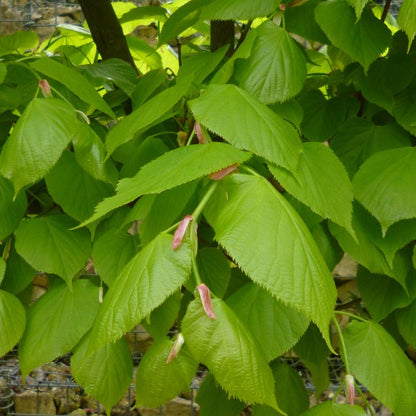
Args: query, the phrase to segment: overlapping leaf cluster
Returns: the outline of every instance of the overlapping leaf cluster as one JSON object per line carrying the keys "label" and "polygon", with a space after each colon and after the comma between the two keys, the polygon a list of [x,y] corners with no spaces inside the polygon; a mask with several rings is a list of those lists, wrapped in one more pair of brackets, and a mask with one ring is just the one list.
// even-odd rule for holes
{"label": "overlapping leaf cluster", "polygon": [[[179,0],[163,7],[137,7],[123,3],[114,4],[141,76],[120,59],[96,62],[97,53],[88,29],[65,27],[50,41],[40,46],[33,32],[20,32],[0,38],[0,313],[0,357],[18,344],[23,378],[39,365],[72,351],[72,370],[77,381],[108,408],[118,401],[132,381],[133,366],[124,334],[141,323],[155,339],[137,369],[136,404],[156,408],[188,388],[200,363],[209,370],[198,395],[202,415],[237,415],[249,404],[254,415],[364,415],[362,408],[330,402],[310,408],[304,384],[297,373],[279,358],[292,350],[310,371],[317,395],[328,387],[328,354],[340,351],[347,370],[398,416],[409,416],[416,407],[416,371],[404,351],[415,346],[416,296],[416,141],[416,50],[414,46],[416,5],[414,0],[404,0],[397,21],[384,8],[360,0],[292,1]],[[331,273],[345,252],[358,262],[356,300],[336,307],[337,289]],[[226,58],[226,47],[208,53],[210,20],[234,20],[237,48]],[[155,21],[159,29],[158,44],[153,48],[131,34],[137,25]],[[38,272],[48,275],[49,291],[30,306],[31,283]],[[356,315],[341,333],[341,352],[332,336],[339,312]],[[173,233],[186,215],[190,224],[179,244],[172,247]],[[198,296],[201,285],[209,287],[213,311],[207,315],[207,300]],[[180,43],[181,66],[167,45]],[[52,91],[42,93],[39,80],[46,80]]]}

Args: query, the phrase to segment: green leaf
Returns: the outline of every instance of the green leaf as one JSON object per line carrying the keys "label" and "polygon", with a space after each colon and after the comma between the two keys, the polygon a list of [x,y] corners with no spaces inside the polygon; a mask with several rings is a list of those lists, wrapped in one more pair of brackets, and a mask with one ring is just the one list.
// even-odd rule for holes
{"label": "green leaf", "polygon": [[404,338],[410,345],[415,346],[416,344],[416,301],[412,301],[414,302],[404,309],[400,309],[396,311],[396,317],[398,328],[401,334]]}
{"label": "green leaf", "polygon": [[361,16],[363,10],[369,0],[347,0],[347,2],[350,6],[354,7],[357,20],[359,20]]}
{"label": "green leaf", "polygon": [[211,416],[215,414],[217,416],[223,416],[238,415],[243,411],[246,406],[246,404],[236,399],[230,398],[226,392],[218,385],[211,373],[208,373],[204,379],[198,391],[197,401],[200,406],[200,416]]}
{"label": "green leaf", "polygon": [[202,9],[201,16],[201,20],[226,20],[249,19],[266,16],[275,11],[279,5],[280,0],[264,0],[259,3],[256,3],[250,0],[241,0],[237,3],[233,0],[215,0],[207,3]]}
{"label": "green leaf", "polygon": [[338,130],[344,121],[346,116],[346,106],[344,98],[337,97],[327,100],[321,91],[316,89],[314,89],[302,95],[298,100],[302,106],[304,114],[303,120],[301,124],[301,129],[304,136],[313,141],[325,141],[331,138]]}
{"label": "green leaf", "polygon": [[106,154],[103,142],[90,126],[84,123],[79,123],[79,128],[72,140],[75,156],[78,163],[84,170],[97,180],[105,182],[112,183],[116,181],[118,173],[111,160],[105,160]]}
{"label": "green leaf", "polygon": [[162,60],[160,55],[155,51],[153,47],[149,45],[146,41],[137,36],[133,35],[127,35],[126,37],[127,43],[133,58],[139,71],[144,73],[150,70],[162,68]]}
{"label": "green leaf", "polygon": [[320,143],[303,143],[304,150],[300,156],[299,163],[295,178],[291,173],[284,169],[270,165],[269,169],[283,187],[296,198],[306,205],[313,211],[323,217],[328,218],[348,230],[353,236],[355,231],[351,228],[352,210],[352,203],[353,197],[352,186],[344,167],[340,161],[328,147]]}
{"label": "green leaf", "polygon": [[229,306],[252,334],[261,348],[266,359],[270,361],[286,352],[296,343],[306,330],[309,324],[309,320],[304,315],[293,309],[286,306],[271,295],[259,286],[252,283],[248,283],[238,290],[226,300]]}
{"label": "green leaf", "polygon": [[384,328],[372,321],[362,322],[354,321],[344,330],[344,338],[349,362],[353,375],[370,390],[373,395],[394,412],[398,416],[406,416],[411,414],[416,407],[416,370],[402,350]]}
{"label": "green leaf", "polygon": [[0,258],[0,285],[1,285],[5,276],[6,268],[7,265],[5,260],[3,259],[5,258]]}
{"label": "green leaf", "polygon": [[115,196],[108,198],[97,205],[95,214],[87,221],[82,224],[85,225],[101,217],[112,210],[130,202],[142,195],[160,193],[175,187],[202,177],[236,163],[239,164],[247,160],[251,157],[251,153],[243,152],[229,145],[222,143],[210,143],[210,144],[186,146],[175,149],[150,162],[141,169],[135,177],[122,179],[117,186],[117,192]]}
{"label": "green leaf", "polygon": [[298,44],[289,34],[286,30],[270,22],[266,22],[256,29],[258,33],[249,59],[243,61],[237,70],[236,76],[239,81],[239,85],[255,97],[265,104],[270,104],[277,101],[283,102],[294,96],[300,92],[306,79],[306,60],[304,55]]}
{"label": "green leaf", "polygon": [[388,124],[379,126],[364,118],[353,118],[345,122],[334,138],[331,143],[331,147],[335,154],[340,158],[351,178],[352,178],[359,168],[369,157],[378,152],[389,149],[410,146],[411,143],[409,134],[395,123]]}
{"label": "green leaf", "polygon": [[392,114],[400,125],[408,131],[414,136],[416,133],[416,113],[415,109],[416,97],[416,85],[411,85],[410,87],[395,95],[392,110]]}
{"label": "green leaf", "polygon": [[312,16],[314,16],[314,10],[321,0],[309,0],[294,7],[290,7],[285,10],[284,15],[286,31],[287,30],[292,33],[295,33],[310,41],[317,41],[323,44],[329,44],[330,42],[320,27]]}
{"label": "green leaf", "polygon": [[84,266],[90,255],[91,248],[89,232],[85,230],[81,230],[69,231],[77,224],[71,218],[65,215],[55,215],[51,216],[31,218],[26,220],[21,223],[15,233],[16,241],[15,245],[17,253],[27,261],[34,268],[43,272],[56,274],[64,279],[70,288],[72,283],[72,279]]}
{"label": "green leaf", "polygon": [[[195,358],[200,362],[206,365],[224,390],[232,397],[251,403],[267,404],[274,408],[278,409],[274,395],[274,382],[272,373],[263,354],[257,348],[256,344],[248,330],[239,320],[232,310],[221,299],[213,299],[212,304],[216,316],[215,320],[208,317],[205,313],[200,300],[198,299],[191,302],[182,323],[182,332],[187,346]],[[237,367],[239,372],[234,372]]]}
{"label": "green leaf", "polygon": [[5,290],[13,294],[17,294],[24,290],[32,281],[36,274],[36,270],[26,263],[24,259],[18,255],[13,244],[10,250],[7,260],[7,265],[5,275],[0,287]]}
{"label": "green leaf", "polygon": [[64,211],[78,221],[83,221],[92,215],[96,204],[113,193],[113,189],[112,185],[96,180],[80,167],[73,152],[64,152],[61,158],[45,179],[50,194],[56,203],[58,203]]}
{"label": "green leaf", "polygon": [[408,51],[410,51],[416,32],[416,0],[404,0],[400,7],[397,21],[401,29],[407,34],[409,41],[408,47]]}
{"label": "green leaf", "polygon": [[167,335],[169,331],[174,325],[177,318],[181,303],[182,295],[180,290],[171,295],[161,305],[151,312],[151,314],[143,320],[141,324],[145,327],[146,331],[149,332],[153,339],[163,338]]}
{"label": "green leaf", "polygon": [[148,100],[112,128],[107,135],[106,140],[106,148],[109,155],[118,147],[134,138],[136,134],[143,132],[162,117],[175,106],[175,104],[186,94],[187,90],[182,84],[171,87],[165,90]]}
{"label": "green leaf", "polygon": [[396,309],[407,306],[412,300],[416,296],[415,285],[411,286],[410,280],[415,280],[408,278],[409,295],[397,281],[387,276],[380,274],[373,274],[363,267],[359,267],[357,274],[357,284],[360,294],[364,301],[366,306],[374,320],[379,321],[385,318]]}
{"label": "green leaf", "polygon": [[[127,229],[119,227],[108,226],[102,233],[100,227],[97,231],[97,236],[93,242],[92,257],[94,262],[94,266],[100,276],[107,285],[111,286],[114,281],[126,265],[133,257],[136,253],[137,249],[137,245],[135,237],[129,233]],[[125,215],[125,210],[117,211],[117,213],[121,212]]]}
{"label": "green leaf", "polygon": [[78,125],[74,109],[64,101],[52,98],[48,99],[37,99],[31,101],[19,120],[3,148],[0,157],[0,173],[13,182],[16,195],[23,186],[34,183],[45,176],[56,163],[74,135],[76,125]]}
{"label": "green leaf", "polygon": [[416,218],[416,195],[414,191],[416,172],[416,148],[412,147],[401,148],[383,151],[376,154],[369,158],[361,167],[355,176],[353,180],[354,193],[357,200],[367,208],[369,212],[377,218],[382,227],[383,236],[392,224],[403,219]]}
{"label": "green leaf", "polygon": [[98,287],[86,279],[73,281],[72,291],[63,282],[56,285],[38,300],[28,311],[26,330],[22,339],[19,344],[19,359],[23,379],[35,368],[69,352],[81,339],[91,327],[99,307],[98,294]]}
{"label": "green leaf", "polygon": [[26,196],[24,192],[20,192],[14,201],[14,196],[13,185],[6,179],[0,176],[0,213],[1,211],[0,220],[0,240],[2,240],[14,231],[25,213],[27,206]]}
{"label": "green leaf", "polygon": [[321,335],[316,326],[310,323],[310,326],[294,348],[295,353],[300,357],[302,361],[311,373],[312,381],[315,387],[315,397],[319,397],[329,385],[329,374],[328,357],[330,352]]}
{"label": "green leaf", "polygon": [[165,338],[153,343],[140,362],[136,376],[136,402],[138,406],[157,407],[174,398],[183,391],[188,391],[189,387],[198,367],[198,364],[187,350],[186,343],[172,361],[168,365],[166,362],[173,345],[173,341],[169,339]]}
{"label": "green leaf", "polygon": [[285,304],[300,311],[317,324],[329,345],[328,325],[332,315],[336,294],[333,279],[308,229],[296,212],[280,193],[275,190],[267,180],[262,177],[235,174],[222,180],[218,189],[207,205],[204,214],[215,231],[215,238],[226,250],[241,268],[253,281],[266,289]]}
{"label": "green leaf", "polygon": [[148,72],[138,79],[136,86],[132,94],[132,100],[133,110],[135,110],[145,102],[161,85],[167,79],[167,75],[165,71],[161,69],[157,69]]}
{"label": "green leaf", "polygon": [[345,0],[332,0],[320,3],[315,9],[315,18],[322,29],[333,44],[346,52],[359,62],[363,67],[366,72],[371,63],[390,45],[391,39],[391,35],[390,31],[384,23],[375,17],[370,8],[364,9],[360,21],[356,21],[356,17],[354,11]]}
{"label": "green leaf", "polygon": [[251,151],[278,165],[286,168],[291,171],[296,169],[299,156],[302,150],[298,134],[294,127],[288,122],[282,119],[271,110],[245,91],[233,85],[210,85],[199,98],[192,100],[188,103],[197,121],[201,123],[236,147]]}
{"label": "green leaf", "polygon": [[370,214],[358,203],[354,203],[353,218],[352,224],[355,231],[356,239],[354,239],[343,229],[332,223],[329,224],[329,228],[332,234],[339,243],[343,250],[373,273],[378,274],[384,274],[396,279],[404,288],[407,270],[403,270],[400,264],[393,264],[393,268],[390,267],[384,254],[374,241],[380,233],[380,226]]}
{"label": "green leaf", "polygon": [[276,103],[270,106],[269,107],[278,115],[282,118],[292,123],[299,129],[303,118],[303,109],[299,103],[294,99],[292,100],[286,101],[283,103]]}
{"label": "green leaf", "polygon": [[61,83],[82,100],[89,104],[93,109],[97,109],[108,115],[112,118],[116,118],[115,114],[89,81],[77,71],[50,58],[42,58],[36,60],[29,65],[39,72]]}
{"label": "green leaf", "polygon": [[107,344],[91,355],[87,355],[89,338],[87,337],[77,348],[71,358],[71,369],[75,379],[79,385],[82,385],[86,393],[92,396],[103,404],[109,415],[112,406],[120,400],[128,388],[132,379],[133,367],[131,356],[126,340],[123,338],[114,343]]}
{"label": "green leaf", "polygon": [[366,415],[365,411],[361,408],[357,406],[352,406],[348,404],[340,404],[329,401],[320,404],[311,408],[305,412],[300,415],[303,416],[364,416]]}
{"label": "green leaf", "polygon": [[179,249],[175,251],[171,248],[172,236],[162,233],[150,243],[143,248],[123,269],[108,291],[99,312],[91,334],[90,353],[107,343],[115,341],[132,328],[166,300],[171,295],[179,289],[188,277],[191,269],[192,246],[186,240]]}
{"label": "green leaf", "polygon": [[[309,398],[308,393],[298,372],[287,364],[276,361],[272,365],[272,369],[275,381],[275,394],[280,407],[288,416],[298,416],[305,410],[309,408]],[[253,416],[274,416],[279,414],[275,410],[265,406],[257,405],[252,408]]]}
{"label": "green leaf", "polygon": [[39,42],[38,35],[33,31],[17,31],[12,34],[6,35],[2,35],[0,39],[0,56],[15,53],[23,54],[29,50],[34,49],[38,46]]}
{"label": "green leaf", "polygon": [[0,331],[2,335],[0,339],[0,358],[8,352],[17,344],[23,334],[26,323],[25,311],[19,300],[13,295],[3,290],[0,290]]}

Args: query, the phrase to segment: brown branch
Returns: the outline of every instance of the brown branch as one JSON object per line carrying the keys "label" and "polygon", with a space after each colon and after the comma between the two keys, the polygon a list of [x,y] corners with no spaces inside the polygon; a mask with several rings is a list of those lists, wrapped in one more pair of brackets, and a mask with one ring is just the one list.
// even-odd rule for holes
{"label": "brown branch", "polygon": [[391,2],[391,0],[386,0],[386,1],[381,18],[381,22],[382,21],[384,22],[386,18],[390,8]]}
{"label": "brown branch", "polygon": [[212,52],[213,52],[225,45],[230,45],[225,56],[231,57],[234,52],[234,41],[235,35],[234,20],[227,20],[223,21],[217,20],[211,20],[210,30],[211,42],[210,48]]}

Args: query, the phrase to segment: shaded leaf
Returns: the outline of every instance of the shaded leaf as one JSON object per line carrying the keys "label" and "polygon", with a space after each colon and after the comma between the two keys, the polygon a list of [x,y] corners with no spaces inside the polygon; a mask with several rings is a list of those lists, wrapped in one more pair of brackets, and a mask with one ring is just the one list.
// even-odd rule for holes
{"label": "shaded leaf", "polygon": [[396,317],[398,328],[401,334],[404,338],[410,345],[415,346],[416,344],[416,301],[413,301],[410,305],[405,308],[396,311]]}
{"label": "shaded leaf", "polygon": [[348,3],[353,7],[354,7],[357,19],[360,19],[362,12],[369,0],[347,0]]}
{"label": "shaded leaf", "polygon": [[192,248],[189,242],[185,241],[179,249],[175,251],[171,248],[172,236],[162,233],[140,251],[123,269],[111,286],[98,313],[91,335],[91,341],[89,347],[89,352],[95,351],[106,343],[115,341],[132,328],[166,300],[171,295],[179,289],[189,276],[191,265]]}
{"label": "shaded leaf", "polygon": [[365,416],[366,414],[364,410],[360,407],[356,406],[352,406],[348,404],[340,404],[329,401],[320,404],[311,408],[305,412],[300,415],[303,416]]}
{"label": "shaded leaf", "polygon": [[336,296],[335,288],[332,277],[308,229],[296,212],[280,193],[275,190],[264,178],[238,174],[223,179],[204,211],[204,215],[214,229],[216,240],[221,244],[240,267],[254,282],[260,285],[285,304],[300,311],[317,324],[329,345],[328,324],[331,318]]}
{"label": "shaded leaf", "polygon": [[[212,303],[217,319],[212,319],[207,316],[199,299],[191,302],[182,323],[182,332],[188,347],[195,359],[206,365],[224,390],[232,397],[239,399],[245,402],[267,404],[277,409],[274,393],[274,382],[271,370],[260,350],[257,349],[256,344],[251,335],[230,308],[221,299],[213,299]],[[234,371],[238,368],[238,372]]]}
{"label": "shaded leaf", "polygon": [[227,303],[234,312],[251,333],[261,348],[266,359],[270,361],[288,351],[299,339],[306,330],[309,324],[309,320],[304,315],[293,309],[286,306],[271,295],[259,286],[252,283],[248,283],[238,290],[227,299]]}
{"label": "shaded leaf", "polygon": [[0,286],[2,283],[5,275],[6,269],[6,261],[1,256],[0,261]]}
{"label": "shaded leaf", "polygon": [[103,112],[113,118],[116,118],[115,114],[109,106],[99,94],[90,82],[77,71],[50,58],[42,58],[34,61],[29,65],[39,72],[61,83],[78,97],[82,100],[91,105],[95,110],[95,108]]}
{"label": "shaded leaf", "polygon": [[198,363],[187,350],[186,345],[186,339],[184,345],[180,351],[168,365],[166,362],[170,351],[173,345],[173,341],[167,338],[163,338],[153,343],[140,362],[136,376],[136,401],[138,406],[157,407],[172,399],[183,391],[188,391],[189,387],[198,367]]}
{"label": "shaded leaf", "polygon": [[22,336],[26,323],[25,310],[17,297],[3,290],[0,290],[0,330],[1,334],[0,341],[0,358],[8,352],[15,346]]}
{"label": "shaded leaf", "polygon": [[247,160],[252,156],[249,153],[243,152],[229,145],[222,143],[211,143],[209,144],[188,146],[175,149],[150,162],[141,169],[135,177],[122,179],[117,186],[117,192],[115,196],[108,198],[97,205],[95,214],[87,221],[83,225],[91,222],[101,217],[112,210],[130,202],[142,195],[160,193],[175,187],[202,177],[216,171],[235,163],[241,163]]}
{"label": "shaded leaf", "polygon": [[253,18],[266,16],[276,10],[281,0],[264,0],[258,4],[250,0],[241,0],[237,3],[233,0],[215,0],[212,2],[208,2],[203,8],[201,14],[201,19],[206,20],[217,20],[215,19],[224,20],[247,19],[253,19]]}
{"label": "shaded leaf", "polygon": [[91,249],[90,238],[88,231],[84,230],[80,230],[70,231],[77,224],[71,218],[65,215],[55,215],[51,216],[31,218],[26,220],[21,223],[15,233],[16,240],[15,247],[18,254],[25,259],[26,262],[39,271],[56,274],[64,279],[70,288],[72,283],[72,279],[79,270],[83,268],[89,257]]}
{"label": "shaded leaf", "polygon": [[323,217],[328,218],[345,228],[353,235],[354,232],[351,226],[353,193],[352,192],[352,186],[344,167],[340,161],[328,147],[319,143],[304,143],[303,147],[304,151],[300,155],[296,178],[286,170],[275,166],[268,166],[272,173],[285,189],[313,211]]}
{"label": "shaded leaf", "polygon": [[52,98],[48,99],[37,98],[32,100],[20,118],[3,148],[0,157],[0,173],[13,182],[16,194],[24,186],[35,182],[44,177],[55,164],[73,137],[77,123],[76,114],[72,106],[61,100]]}
{"label": "shaded leaf", "polygon": [[320,3],[315,9],[315,17],[318,23],[333,44],[346,52],[359,62],[363,67],[366,72],[371,63],[389,46],[391,39],[391,33],[385,24],[380,20],[376,18],[370,9],[364,9],[360,20],[356,22],[356,17],[354,11],[345,0],[334,0]]}
{"label": "shaded leaf", "polygon": [[302,150],[298,134],[294,127],[288,122],[282,119],[276,114],[245,91],[233,85],[210,85],[199,98],[192,100],[188,103],[196,119],[206,127],[222,137],[236,147],[251,151],[278,165],[286,168],[292,171],[296,168],[299,156]]}
{"label": "shaded leaf", "polygon": [[26,331],[19,345],[19,359],[23,379],[35,368],[69,352],[82,338],[92,325],[99,306],[98,297],[98,287],[86,279],[73,281],[72,291],[62,282],[52,288],[35,303],[28,311]]}
{"label": "shaded leaf", "polygon": [[87,337],[77,348],[71,358],[71,369],[75,379],[82,386],[86,393],[92,396],[104,405],[109,414],[112,406],[120,400],[128,388],[132,379],[133,367],[131,356],[126,340],[123,338],[114,343],[107,344],[91,355],[87,355],[89,338]]}
{"label": "shaded leaf", "polygon": [[416,0],[404,0],[400,7],[397,21],[401,29],[407,34],[409,41],[408,47],[408,51],[409,51],[413,42],[416,32]]}
{"label": "shaded leaf", "polygon": [[278,101],[283,102],[297,94],[301,90],[306,79],[306,59],[299,46],[286,30],[270,22],[266,22],[256,29],[257,34],[250,57],[241,63],[240,70],[237,69],[236,77],[239,81],[239,85],[263,103],[268,104]]}
{"label": "shaded leaf", "polygon": [[412,413],[416,406],[416,370],[411,362],[402,350],[384,328],[372,321],[362,322],[354,321],[344,330],[344,338],[350,366],[354,376],[370,390],[373,395],[394,412],[398,416],[406,416]]}
{"label": "shaded leaf", "polygon": [[39,41],[37,33],[33,31],[17,31],[13,33],[6,35],[2,35],[0,39],[0,56],[12,53],[18,53],[23,54],[31,49],[35,49],[38,45]]}
{"label": "shaded leaf", "polygon": [[416,218],[416,195],[413,191],[416,185],[416,148],[412,147],[401,148],[383,151],[376,154],[369,158],[360,168],[353,180],[354,193],[357,200],[367,208],[369,212],[377,218],[382,227],[383,236],[392,224],[403,219]]}

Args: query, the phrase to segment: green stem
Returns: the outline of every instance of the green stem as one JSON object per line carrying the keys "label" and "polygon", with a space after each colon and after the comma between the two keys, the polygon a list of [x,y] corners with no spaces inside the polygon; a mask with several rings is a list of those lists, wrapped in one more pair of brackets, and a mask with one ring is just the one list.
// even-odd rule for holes
{"label": "green stem", "polygon": [[195,133],[195,129],[192,129],[192,132],[186,144],[186,146],[188,146],[191,144],[193,137],[194,139]]}
{"label": "green stem", "polygon": [[345,383],[345,379],[340,385],[334,394],[334,396],[332,400],[332,402],[335,402],[336,398],[337,398],[344,387]]}
{"label": "green stem", "polygon": [[46,203],[35,194],[28,189],[26,191],[27,193],[41,204],[41,206],[46,207],[47,205]]}
{"label": "green stem", "polygon": [[192,268],[195,278],[197,285],[198,286],[203,283],[200,275],[195,256],[192,256]]}
{"label": "green stem", "polygon": [[345,367],[346,372],[347,374],[351,374],[348,360],[346,350],[345,344],[342,332],[338,322],[335,316],[334,316],[332,320],[337,331],[339,336],[340,344],[341,356],[343,360]]}
{"label": "green stem", "polygon": [[241,165],[240,167],[239,165],[239,169],[243,171],[247,171],[246,172],[258,177],[262,177],[263,176],[258,173],[253,169],[247,166],[245,166]]}
{"label": "green stem", "polygon": [[365,405],[371,414],[371,416],[375,416],[375,414],[372,409],[368,401],[363,393],[360,388],[357,382],[354,381],[354,384],[360,396],[363,400]]}
{"label": "green stem", "polygon": [[367,322],[367,320],[349,312],[341,311],[334,311],[334,314],[343,315],[345,315],[357,320],[361,321],[362,322]]}
{"label": "green stem", "polygon": [[193,218],[193,221],[197,221],[204,208],[208,202],[218,185],[218,181],[214,181],[216,182],[213,182],[204,196],[192,214],[191,214]]}

